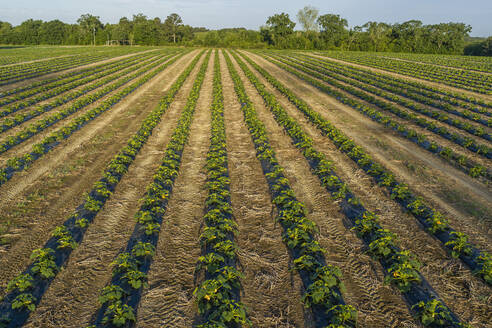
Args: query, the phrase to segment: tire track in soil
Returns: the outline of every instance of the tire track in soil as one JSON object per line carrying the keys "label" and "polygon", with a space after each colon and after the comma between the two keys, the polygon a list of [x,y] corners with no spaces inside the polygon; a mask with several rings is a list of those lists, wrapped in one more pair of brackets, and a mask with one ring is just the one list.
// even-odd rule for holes
{"label": "tire track in soil", "polygon": [[[43,113],[7,130],[0,133],[1,141],[5,141],[7,137],[15,135],[28,127],[32,124],[40,121],[56,113],[60,112],[64,109],[69,107],[82,98],[96,93],[106,86],[116,82],[125,77],[134,73],[134,71],[132,71],[110,82],[100,86],[95,89],[56,107]],[[26,107],[18,111],[11,113],[0,119],[0,123],[7,119],[13,119],[16,115],[25,114],[39,107],[53,102],[67,95],[97,83],[111,76],[114,76],[131,67],[127,67],[115,72],[107,74],[95,80],[91,81],[72,89],[66,91],[60,94]],[[94,106],[91,103],[89,106],[85,107],[78,112],[71,115],[67,118],[73,117],[90,106]],[[151,65],[151,61],[157,57],[155,56],[146,60],[151,60],[147,63]],[[103,97],[108,97],[116,91],[113,91],[109,94]],[[136,62],[131,66],[135,66],[141,63]],[[1,157],[5,157],[4,152]],[[120,86],[117,90],[121,90]],[[92,75],[99,74],[99,72]],[[26,100],[24,99],[20,101]]]}
{"label": "tire track in soil", "polygon": [[90,325],[90,320],[99,307],[97,299],[101,290],[110,279],[112,270],[109,264],[124,247],[133,230],[135,222],[133,218],[139,207],[140,200],[159,165],[160,161],[164,154],[164,150],[175,128],[195,76],[198,71],[197,66],[179,92],[175,100],[163,117],[161,121],[117,187],[114,193],[87,232],[83,242],[72,255],[64,271],[60,273],[48,290],[43,300],[31,317],[26,327],[78,327]]}
{"label": "tire track in soil", "polygon": [[[332,122],[335,126],[361,146],[376,160],[393,172],[399,181],[406,183],[421,196],[428,200],[431,205],[445,214],[449,214],[450,224],[458,230],[466,233],[472,242],[485,250],[492,251],[492,237],[492,210],[489,205],[492,201],[492,194],[489,189],[460,171],[442,163],[440,159],[419,149],[413,144],[405,140],[400,140],[386,133],[374,122],[348,107],[329,97],[310,85],[262,58],[249,52],[246,54],[281,82],[289,86],[297,86],[291,90],[307,102],[326,119]],[[468,207],[480,208],[482,213],[477,213]],[[450,200],[448,195],[454,195],[455,199]],[[323,143],[332,143],[327,140]]]}
{"label": "tire track in soil", "polygon": [[[129,137],[135,133],[148,112],[154,108],[163,94],[172,84],[182,70],[185,63],[191,61],[193,53],[180,60],[167,69],[154,80],[150,81],[139,94],[121,104],[116,114],[102,118],[105,122],[98,122],[98,128],[79,130],[65,147],[59,150],[62,154],[52,153],[47,153],[44,163],[36,163],[49,166],[49,170],[42,167],[38,169],[38,175],[32,178],[24,172],[19,174],[26,177],[15,186],[15,195],[7,200],[8,196],[12,194],[10,189],[6,188],[0,192],[0,198],[6,199],[0,210],[0,215],[8,217],[10,209],[14,208],[18,202],[25,201],[30,192],[37,190],[46,191],[43,195],[45,200],[40,208],[35,210],[29,217],[18,219],[16,233],[20,238],[0,261],[0,286],[5,287],[7,282],[22,270],[29,261],[29,255],[33,249],[41,247],[55,227],[65,221],[66,217],[79,205],[85,191],[89,190],[94,182],[99,179],[109,160],[125,145]],[[75,156],[83,155],[87,143],[103,134],[106,126],[111,127],[115,124],[121,124],[122,133],[118,131],[108,143],[101,145],[106,147],[96,152],[92,152],[87,160],[89,164],[77,172],[77,177],[70,176],[54,188],[43,189],[55,182],[60,177],[50,174]],[[123,117],[129,112],[136,111],[129,117]],[[83,134],[77,138],[76,134]]]}
{"label": "tire track in soil", "polygon": [[332,61],[338,63],[368,70],[378,73],[384,74],[389,76],[416,82],[443,90],[448,92],[459,93],[463,94],[487,101],[492,101],[492,96],[471,91],[447,85],[440,83],[414,77],[409,75],[401,74],[373,67],[333,58],[315,54],[310,54],[311,56],[320,58]]}
{"label": "tire track in soil", "polygon": [[255,155],[255,149],[244,120],[234,89],[234,84],[229,74],[225,60],[221,54],[221,68],[223,87],[229,174],[231,181],[231,199],[233,210],[233,215],[239,227],[239,233],[236,239],[239,249],[238,256],[239,260],[238,269],[246,275],[242,281],[242,289],[241,300],[246,306],[248,310],[248,316],[254,327],[303,327],[304,310],[301,301],[300,291],[302,284],[297,274],[289,271],[290,261],[288,252],[281,239],[281,226],[275,223],[275,217],[267,182],[262,172],[261,166]]}
{"label": "tire track in soil", "polygon": [[[305,204],[309,218],[318,225],[320,232],[317,238],[323,247],[328,251],[325,255],[327,263],[339,266],[343,274],[342,279],[347,289],[344,297],[346,302],[356,307],[359,312],[358,322],[360,327],[388,327],[388,321],[394,327],[416,327],[399,292],[383,284],[383,273],[378,263],[374,264],[372,260],[364,253],[365,249],[357,237],[344,226],[346,219],[339,211],[338,205],[331,199],[329,194],[320,184],[318,178],[311,173],[308,163],[303,156],[292,144],[290,138],[276,122],[270,112],[264,105],[263,100],[254,87],[240,70],[240,75],[247,91],[253,102],[260,118],[267,127],[271,144],[276,152],[278,161],[283,167],[297,198]],[[240,67],[235,63],[238,72]]]}
{"label": "tire track in soil", "polygon": [[[9,158],[16,156],[21,156],[30,151],[34,145],[42,141],[44,138],[73,120],[85,114],[89,111],[97,107],[106,100],[127,87],[145,75],[157,69],[158,66],[147,71],[143,74],[119,87],[92,103],[76,112],[48,127],[30,138],[8,150],[0,155],[0,166],[4,166]],[[53,112],[49,112],[42,114],[42,115],[24,123],[23,125],[15,127],[13,129],[6,132],[8,135],[12,135],[24,129],[29,125],[54,114],[59,112],[70,105],[63,105],[61,109],[57,109]],[[134,73],[135,72],[131,72],[108,84],[116,83],[125,77]],[[87,94],[88,95],[96,93],[99,90],[95,90]],[[2,136],[1,142],[6,141],[6,136]],[[96,121],[106,113],[106,112],[94,120]],[[117,106],[108,110],[109,111],[113,111]],[[154,77],[155,81],[159,79]],[[162,63],[160,66],[166,63]]]}
{"label": "tire track in soil", "polygon": [[[452,118],[456,118],[462,120],[463,120],[477,126],[482,126],[485,130],[490,131],[490,127],[486,127],[474,121],[464,117],[451,113],[444,111],[443,109],[422,103],[420,103],[420,105],[433,110],[438,111],[444,114],[448,115]],[[316,60],[320,60],[320,59],[324,60],[325,58],[315,54],[309,54],[309,56]],[[487,120],[488,118],[489,117],[481,113],[477,113],[473,112],[473,113],[478,115],[479,116],[483,119]],[[461,110],[465,110],[466,108],[458,106],[459,105],[450,105],[455,109]],[[408,98],[402,95],[397,95],[400,97],[408,99],[412,101],[416,101],[410,98]],[[384,90],[374,85],[372,86],[376,88],[382,90]],[[390,91],[385,90],[383,91],[388,92],[392,93]]]}
{"label": "tire track in soil", "polygon": [[68,69],[39,76],[6,85],[0,86],[0,92],[1,92],[21,87],[28,85],[32,83],[52,78],[56,77],[75,71],[84,69],[103,64],[108,63],[122,59],[138,54],[148,53],[149,52],[156,51],[156,49],[151,49],[149,50],[142,51],[120,56],[108,58],[109,59],[102,60]]}
{"label": "tire track in soil", "polygon": [[[312,77],[318,82],[340,92],[350,99],[355,100],[367,106],[380,112],[403,126],[410,128],[427,137],[429,141],[433,141],[443,146],[451,149],[459,155],[464,155],[476,163],[486,167],[490,167],[491,160],[484,157],[447,139],[440,135],[426,129],[407,119],[402,118],[391,112],[384,110],[379,107],[344,90],[334,86],[316,77]],[[474,140],[479,144],[489,145],[489,142],[480,138],[476,138],[465,131],[460,131],[457,129],[418,113],[414,113],[419,117],[425,118],[428,121],[433,121],[438,126],[446,126],[450,132],[459,132],[462,136],[467,136]],[[414,145],[412,147],[417,147],[415,144],[407,140],[391,129],[371,120],[364,115],[365,118],[379,125],[379,129],[396,140],[403,140]],[[411,110],[386,99],[369,93],[359,88],[355,87],[354,88],[369,94],[375,98],[381,100],[407,112],[411,112]],[[441,163],[453,167],[446,161],[437,157]],[[423,149],[420,151],[428,153],[425,155],[436,157],[436,156]],[[348,106],[343,107],[349,109],[353,112],[359,112]],[[349,85],[336,79],[340,84]],[[305,73],[294,68],[297,72]]]}
{"label": "tire track in soil", "polygon": [[284,97],[266,82],[259,73],[255,72],[258,77],[276,97],[289,114],[301,125],[320,151],[324,153],[336,163],[337,168],[336,172],[348,185],[353,192],[370,208],[379,214],[383,227],[397,233],[401,245],[416,254],[423,264],[421,272],[449,306],[466,321],[472,321],[479,327],[486,327],[487,322],[492,321],[492,308],[485,299],[490,291],[489,287],[475,276],[457,260],[451,259],[442,248],[441,243],[424,232],[413,217],[403,212],[398,204],[390,199],[384,189],[373,184],[370,178],[347,157],[337,150],[327,137],[323,137],[313,125]]}
{"label": "tire track in soil", "polygon": [[179,175],[175,182],[163,221],[155,256],[148,274],[149,288],[144,289],[137,313],[137,327],[191,327],[196,315],[197,311],[193,296],[193,291],[196,286],[194,272],[198,258],[201,254],[201,247],[199,241],[200,231],[203,225],[204,205],[207,194],[205,186],[206,178],[206,157],[210,144],[210,109],[213,87],[212,83],[214,55],[212,53],[208,66],[198,101],[196,107],[188,141],[183,152]]}

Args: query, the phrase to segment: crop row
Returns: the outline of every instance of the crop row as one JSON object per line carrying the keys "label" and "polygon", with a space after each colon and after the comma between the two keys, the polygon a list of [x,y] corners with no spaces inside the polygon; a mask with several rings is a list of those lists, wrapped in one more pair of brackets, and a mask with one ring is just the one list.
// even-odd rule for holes
{"label": "crop row", "polygon": [[[158,59],[162,56],[156,56],[158,57],[140,63],[136,65],[132,63],[119,67],[114,68],[108,71],[99,73],[92,79],[107,77],[88,85],[81,89],[62,96],[49,103],[38,106],[22,113],[19,113],[12,117],[7,118],[0,122],[0,133],[8,130],[14,127],[30,120],[40,115],[50,111],[62,105],[80,97],[86,94],[126,75],[133,72],[137,69],[144,67],[156,59]],[[65,113],[74,113],[75,108],[77,108],[77,111],[107,94],[107,92],[98,92],[85,99],[90,99],[86,101],[82,98],[77,104],[77,106],[72,108]],[[57,113],[45,121],[41,121],[42,125],[55,123],[58,118],[65,118]],[[6,144],[12,146],[16,144],[11,137]],[[33,125],[27,129],[34,132],[35,130]],[[107,90],[111,90],[112,88],[108,86]],[[0,154],[2,151],[2,146],[0,146]],[[20,140],[24,141],[21,137]],[[112,74],[116,72],[118,74]]]}
{"label": "crop row", "polygon": [[55,228],[50,239],[43,248],[34,250],[31,256],[32,262],[27,269],[9,282],[7,289],[8,293],[0,304],[0,309],[4,316],[0,320],[0,324],[10,328],[22,326],[41,299],[49,285],[66,262],[72,251],[82,240],[85,233],[97,214],[101,211],[104,205],[111,196],[117,185],[132,163],[173,101],[176,95],[199,60],[198,55],[173,84],[167,93],[160,101],[158,106],[145,118],[137,132],[128,140],[127,145],[120,150],[107,165],[101,178],[95,182],[86,199],[78,206],[73,214],[61,225]]}
{"label": "crop row", "polygon": [[[8,80],[6,84],[49,73],[55,72],[61,70],[107,59],[112,57],[121,55],[121,51],[99,51],[86,53],[80,55],[57,58],[53,58],[48,60],[29,63],[25,63],[4,67],[0,67],[0,82]],[[123,51],[123,55],[129,52]]]}
{"label": "crop row", "polygon": [[190,129],[193,119],[196,106],[209,61],[211,52],[209,51],[198,73],[176,127],[166,148],[164,157],[151,182],[147,187],[142,206],[135,216],[136,222],[135,227],[124,251],[118,255],[112,264],[113,268],[113,274],[110,284],[102,289],[99,299],[102,305],[95,318],[94,327],[119,327],[135,320],[136,307],[139,303],[143,287],[147,284],[147,273],[152,262],[167,204],[173,189],[174,184],[179,172],[183,151],[189,136]]}
{"label": "crop row", "polygon": [[47,74],[91,63],[105,59],[107,57],[104,55],[94,55],[90,56],[79,56],[76,58],[58,59],[48,65],[44,65],[41,67],[38,63],[26,64],[32,67],[32,69],[26,72],[10,73],[1,73],[0,82],[0,86],[9,84],[17,82],[39,76]]}
{"label": "crop row", "polygon": [[[325,84],[318,81],[314,77],[324,81],[325,77],[321,74],[310,71],[301,66],[292,64],[287,65],[279,61],[275,61],[268,59],[278,66],[291,73],[341,102],[357,110],[370,118],[374,121],[390,128],[395,131],[400,135],[413,142],[422,148],[436,155],[452,164],[474,178],[483,177],[488,180],[492,180],[492,174],[483,166],[475,163],[466,156],[458,154],[448,147],[444,147],[433,141],[428,141],[426,136],[397,122],[389,117],[382,114],[377,110],[365,105],[358,101],[349,97]],[[343,91],[349,87],[341,85],[340,87]]]}
{"label": "crop row", "polygon": [[[278,124],[282,127],[291,138],[294,146],[299,149],[308,162],[313,172],[319,179],[322,184],[337,202],[343,214],[350,220],[357,235],[368,247],[372,256],[380,262],[385,272],[385,280],[397,287],[419,319],[422,324],[445,327],[465,327],[451,311],[439,298],[419,271],[421,265],[413,254],[408,251],[402,250],[397,246],[396,236],[388,230],[382,228],[376,215],[366,209],[358,198],[351,192],[349,188],[334,172],[335,167],[334,163],[327,160],[324,154],[315,149],[311,140],[306,134],[300,125],[291,117],[287,113],[281,105],[237,55],[235,55],[236,60],[263,99],[267,108],[269,108]],[[435,311],[430,315],[431,310]]]}
{"label": "crop row", "polygon": [[[35,122],[15,135],[9,136],[0,144],[0,154],[3,153],[46,129],[50,126],[77,112],[125,84],[148,71],[168,59],[162,55],[154,61],[146,62],[138,65],[134,68],[141,69],[130,75],[127,74],[135,71],[133,67],[93,84],[97,87],[104,86],[103,88],[94,93],[77,100],[72,105],[41,120]],[[0,131],[2,132],[44,113],[52,110],[54,106],[44,106],[39,109],[35,109],[26,113],[18,115],[18,120],[7,119],[0,123]],[[112,84],[106,85],[112,81],[120,78],[124,77]],[[93,86],[88,86],[89,89]]]}
{"label": "crop row", "polygon": [[384,58],[388,57],[393,59],[395,58],[420,63],[420,62],[443,66],[468,70],[474,70],[489,73],[492,71],[492,63],[488,57],[464,56],[433,54],[425,54],[403,53],[388,53],[383,55],[378,55],[376,56]]}
{"label": "crop row", "polygon": [[145,54],[130,57],[112,62],[108,64],[104,64],[92,67],[85,70],[81,73],[75,76],[60,80],[54,83],[50,83],[46,85],[16,94],[13,96],[6,98],[0,99],[0,106],[4,106],[35,95],[38,95],[22,102],[19,102],[4,109],[0,113],[0,118],[21,109],[39,102],[53,97],[61,93],[72,89],[93,80],[93,76],[97,75],[98,73],[108,71],[114,68],[123,66],[133,62],[149,58],[155,54],[143,53]]}
{"label": "crop row", "polygon": [[16,48],[14,47],[9,49],[5,48],[1,50],[0,66],[8,65],[12,66],[23,65],[31,61],[44,61],[62,57],[75,56],[99,53],[105,54],[108,57],[113,57],[142,52],[148,50],[155,49],[155,47],[146,46],[132,47],[105,47],[83,46],[77,46],[75,47],[32,47]]}
{"label": "crop row", "polygon": [[[390,80],[367,74],[360,70],[352,69],[348,66],[308,56],[302,56],[314,64],[320,65],[334,73],[367,84],[372,85],[396,95],[400,95],[404,97],[452,114],[475,122],[488,127],[492,127],[492,118],[486,119],[477,113],[473,113],[466,109],[461,111],[449,104],[444,103],[440,100],[435,100],[431,97],[422,94],[417,88],[401,83],[395,83]],[[483,137],[485,133],[482,128],[478,129],[467,123],[463,123],[458,120],[451,120],[448,116],[438,112],[429,110],[426,108],[417,104],[412,104],[408,101],[400,100],[401,103],[426,115],[468,131],[470,133]],[[489,112],[482,108],[480,114],[490,116]],[[434,97],[440,99],[442,98],[434,93]]]}
{"label": "crop row", "polygon": [[[314,65],[307,61],[300,62],[293,59],[287,59],[289,63],[294,63],[324,76],[324,81],[338,88],[345,87],[345,91],[379,108],[392,113],[399,117],[412,122],[461,146],[486,158],[492,158],[492,149],[486,145],[479,144],[472,139],[463,135],[449,131],[446,127],[439,125],[415,114],[399,108],[388,102],[378,99],[372,95],[375,95],[393,102],[424,115],[464,130],[470,133],[475,134],[487,140],[491,141],[491,135],[487,133],[482,129],[480,131],[471,125],[466,125],[462,121],[450,119],[448,116],[441,113],[429,110],[411,101],[403,99],[394,94],[385,92],[366,83],[364,83],[335,74],[319,65]],[[356,87],[354,88],[345,85],[347,84]],[[341,80],[344,84],[339,83]],[[280,57],[285,59],[287,57]]]}
{"label": "crop row", "polygon": [[277,218],[284,230],[282,237],[290,252],[295,270],[299,272],[305,291],[303,297],[303,302],[313,313],[317,327],[356,327],[356,310],[351,306],[345,304],[342,295],[343,285],[341,281],[341,272],[338,267],[326,264],[324,250],[314,236],[318,229],[313,221],[306,217],[305,205],[296,198],[293,190],[283,172],[284,168],[277,161],[275,153],[270,144],[264,124],[260,120],[252,103],[247,94],[240,77],[227,53],[224,53],[228,67],[247,127],[249,131],[256,150],[256,156],[261,164],[264,175],[267,180],[273,203],[278,210]]}
{"label": "crop row", "polygon": [[492,76],[481,74],[477,72],[473,72],[453,69],[419,63],[413,63],[397,60],[393,60],[386,58],[381,58],[371,55],[358,55],[353,53],[343,52],[329,52],[324,55],[338,59],[378,68],[389,71],[420,78],[431,81],[445,84],[459,88],[480,93],[488,94],[492,93]]}
{"label": "crop row", "polygon": [[313,110],[310,106],[257,64],[247,57],[242,56],[275,88],[282,94],[313,124],[320,130],[322,134],[328,137],[340,151],[344,153],[380,185],[386,187],[392,199],[397,202],[417,219],[426,231],[438,239],[446,247],[453,257],[459,258],[473,270],[476,275],[480,277],[490,285],[492,285],[492,257],[488,253],[479,251],[475,246],[468,242],[468,238],[463,232],[458,232],[449,226],[448,219],[441,213],[430,206],[423,198],[418,196],[405,184],[398,181],[392,172],[372,159],[363,148],[358,145],[317,112]]}
{"label": "crop row", "polygon": [[[157,66],[152,72],[148,73],[132,84],[119,91],[104,101],[98,106],[88,111],[82,115],[74,119],[66,125],[55,131],[38,143],[33,146],[31,151],[20,157],[13,157],[8,160],[6,166],[0,170],[0,185],[9,180],[15,172],[21,171],[55,147],[85,125],[103,113],[111,109],[116,104],[139,87],[161,72],[178,58],[182,56],[182,55],[162,65],[163,60],[151,65],[151,66],[128,77],[121,81],[129,80],[143,74],[150,69]],[[121,82],[120,86],[125,83]]]}
{"label": "crop row", "polygon": [[237,225],[232,216],[232,209],[230,195],[230,183],[227,158],[226,137],[224,119],[224,108],[219,57],[216,49],[214,63],[213,92],[213,98],[211,106],[211,142],[207,157],[207,181],[206,186],[208,193],[205,204],[205,213],[204,217],[205,227],[200,237],[200,242],[205,253],[199,258],[197,272],[205,271],[205,278],[194,291],[199,313],[204,319],[203,327],[230,327],[235,325],[252,326],[247,318],[244,304],[240,302],[239,297],[243,275],[237,268],[237,245],[234,241],[234,237],[237,233]]}
{"label": "crop row", "polygon": [[[78,76],[91,71],[97,67],[104,67],[112,64],[110,63],[108,64],[102,64],[92,67],[85,68],[76,70],[50,78],[45,79],[37,81],[18,87],[3,91],[0,91],[0,99],[9,96],[13,95],[13,101],[15,101],[23,99],[38,93],[47,91],[52,88],[60,86],[66,83],[70,83],[82,77]],[[135,56],[131,56],[134,58],[139,56],[143,54],[138,54]],[[23,96],[18,96],[21,92]]]}

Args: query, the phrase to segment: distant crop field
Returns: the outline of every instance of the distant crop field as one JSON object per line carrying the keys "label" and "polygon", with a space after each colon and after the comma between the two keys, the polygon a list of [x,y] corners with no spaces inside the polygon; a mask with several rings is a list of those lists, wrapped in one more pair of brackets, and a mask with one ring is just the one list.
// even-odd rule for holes
{"label": "distant crop field", "polygon": [[317,327],[456,327],[492,328],[492,164],[492,58],[367,52],[210,49],[175,47],[121,47],[1,47],[0,57],[0,327]]}

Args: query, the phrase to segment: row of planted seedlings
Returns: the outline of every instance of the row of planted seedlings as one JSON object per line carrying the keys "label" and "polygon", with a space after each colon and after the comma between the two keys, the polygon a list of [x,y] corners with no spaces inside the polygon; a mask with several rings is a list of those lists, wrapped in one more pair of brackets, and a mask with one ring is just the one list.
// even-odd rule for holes
{"label": "row of planted seedlings", "polygon": [[115,68],[123,69],[138,61],[144,60],[156,55],[156,53],[146,53],[105,64],[95,66],[76,76],[63,80],[63,83],[59,83],[58,85],[51,85],[45,86],[41,92],[35,92],[36,89],[23,92],[11,97],[0,99],[0,107],[5,107],[0,110],[0,117],[3,117],[35,104],[63,93],[105,76],[111,72],[116,72]]}
{"label": "row of planted seedlings", "polygon": [[432,54],[398,53],[386,53],[377,56],[382,57],[396,58],[413,62],[420,62],[455,68],[461,68],[467,70],[473,70],[485,72],[490,72],[492,69],[492,62],[486,58],[474,58],[475,56],[450,55]]}
{"label": "row of planted seedlings", "polygon": [[316,79],[325,79],[321,74],[306,70],[302,66],[290,64],[284,64],[281,59],[278,61],[270,58],[266,58],[271,62],[310,84],[325,93],[333,97],[342,103],[353,108],[372,119],[372,120],[392,129],[400,135],[416,144],[420,147],[432,153],[437,155],[455,167],[463,171],[473,178],[482,179],[486,182],[492,181],[492,172],[482,165],[476,163],[467,156],[462,154],[458,154],[450,148],[441,145],[433,141],[429,141],[425,135],[403,125],[394,120],[375,109],[365,105],[358,101],[347,96],[341,92]]}
{"label": "row of planted seedlings", "polygon": [[326,159],[325,155],[314,148],[313,143],[296,120],[291,117],[277,100],[266,88],[240,58],[234,54],[236,60],[247,77],[257,90],[279,125],[283,127],[286,132],[291,138],[295,147],[299,149],[309,164],[313,172],[319,179],[322,184],[337,202],[343,214],[350,220],[357,235],[368,247],[371,255],[382,264],[385,274],[385,280],[399,289],[410,308],[415,314],[421,323],[427,326],[438,327],[466,327],[446,305],[440,300],[438,295],[419,272],[421,265],[413,254],[398,247],[396,235],[381,226],[376,215],[366,209],[359,199],[352,193],[347,185],[334,172],[334,163]]}
{"label": "row of planted seedlings", "polygon": [[270,84],[282,94],[318,128],[322,134],[330,138],[336,147],[344,153],[379,184],[387,189],[392,199],[397,202],[417,219],[425,230],[439,240],[454,258],[459,258],[472,269],[474,273],[492,286],[492,257],[487,252],[481,251],[469,242],[466,234],[457,231],[449,226],[449,220],[440,212],[428,204],[423,198],[418,196],[405,184],[398,181],[393,173],[382,165],[373,160],[362,147],[358,146],[355,142],[343,133],[327,120],[265,70],[249,58],[242,54],[244,59],[258,71]]}
{"label": "row of planted seedlings", "polygon": [[[302,71],[311,74],[315,74],[322,77],[323,81],[364,101],[375,106],[378,111],[380,109],[391,113],[403,119],[411,122],[446,139],[487,159],[492,159],[492,149],[486,145],[477,143],[473,139],[454,132],[449,131],[445,126],[439,125],[415,114],[399,108],[388,102],[373,96],[371,93],[410,108],[416,103],[406,101],[395,95],[391,95],[376,88],[333,74],[329,71],[318,65],[312,65],[305,61],[301,63],[294,60],[285,60],[285,57],[276,57],[285,63],[297,68],[302,67]],[[491,136],[487,133],[489,140]],[[338,82],[343,81],[345,84]],[[355,88],[350,86],[351,85],[355,86]]]}
{"label": "row of planted seedlings", "polygon": [[103,113],[111,109],[116,104],[139,87],[147,82],[184,55],[183,53],[163,64],[165,59],[161,60],[156,63],[132,76],[134,78],[145,73],[148,69],[155,68],[152,72],[148,73],[138,80],[105,100],[101,104],[78,117],[74,119],[66,125],[55,131],[38,143],[34,145],[30,151],[19,157],[13,157],[8,159],[5,166],[0,169],[0,186],[12,178],[15,173],[26,169],[35,161],[50,151],[64,140],[68,138],[74,133],[93,120],[98,117]]}
{"label": "row of planted seedlings", "polygon": [[[397,94],[435,108],[475,122],[488,127],[492,126],[492,120],[483,118],[480,114],[490,117],[492,113],[485,108],[472,105],[464,102],[452,103],[448,102],[445,97],[437,93],[413,86],[400,79],[388,77],[387,75],[347,65],[341,64],[325,59],[304,55],[302,57],[323,65],[326,68],[341,75],[349,77],[358,81],[371,84],[395,94]],[[476,132],[469,132],[475,134],[480,133],[480,129]],[[464,107],[464,111],[459,109]],[[433,117],[437,116],[437,114],[433,114]],[[467,130],[469,126],[464,126]]]}
{"label": "row of planted seedlings", "polygon": [[314,222],[307,218],[304,204],[296,199],[294,192],[283,172],[283,168],[278,162],[269,141],[265,127],[259,118],[253,105],[247,94],[240,77],[227,53],[224,53],[228,67],[247,127],[249,131],[256,150],[256,155],[261,164],[263,172],[267,180],[272,199],[278,211],[277,219],[283,229],[282,239],[287,246],[293,261],[294,269],[299,273],[304,289],[303,301],[306,308],[312,311],[316,327],[356,327],[357,312],[353,306],[345,304],[342,293],[344,288],[341,278],[341,272],[338,267],[327,264],[324,255],[325,251],[314,237],[318,230]]}
{"label": "row of planted seedlings", "polygon": [[[483,127],[475,126],[467,122],[460,119],[451,117],[440,110],[434,110],[424,106],[417,102],[419,102],[442,109],[441,103],[428,101],[422,96],[412,96],[415,101],[400,97],[397,95],[404,93],[406,97],[409,96],[408,91],[399,87],[389,86],[385,84],[349,71],[344,69],[342,65],[338,64],[333,64],[307,56],[302,58],[290,57],[300,63],[299,60],[316,70],[320,73],[356,87],[398,104],[411,110],[459,129],[486,140],[491,141],[492,137]],[[470,143],[470,139],[442,129],[438,132],[439,127],[434,124],[423,119],[419,119],[415,114],[401,110],[390,108],[388,110],[401,117],[414,121],[419,125],[433,132],[438,133],[447,139],[451,139],[474,152],[482,153],[480,145]],[[469,119],[487,127],[492,126],[492,119],[486,120],[477,114],[473,114],[467,111]],[[452,108],[453,114],[463,117],[466,115]],[[487,147],[482,150],[490,151]],[[379,105],[380,102],[374,105]]]}
{"label": "row of planted seedlings", "polygon": [[153,129],[158,125],[162,117],[172,103],[176,95],[202,55],[198,55],[173,84],[167,93],[160,101],[158,106],[145,118],[137,132],[129,140],[126,145],[112,159],[106,167],[101,178],[95,183],[84,201],[77,207],[75,211],[63,224],[56,227],[52,233],[51,237],[42,248],[33,251],[31,257],[32,262],[27,269],[9,282],[7,288],[7,294],[0,303],[0,325],[10,328],[22,326],[41,299],[50,284],[65,264],[73,250],[82,240],[85,233],[97,214],[101,211],[104,205],[111,196],[120,181],[152,133]]}
{"label": "row of planted seedlings", "polygon": [[[150,64],[159,60],[162,56],[158,56],[141,62],[136,66],[134,62],[99,73],[88,79],[93,80],[100,79],[82,88],[59,97],[50,102],[7,118],[0,122],[0,133],[4,132],[12,128],[28,121],[38,116],[65,104],[103,86],[107,88],[82,99],[75,103],[71,108],[66,110],[67,113],[72,113],[76,110],[79,110],[107,94],[109,90],[113,90],[115,86],[107,85],[109,83]],[[51,123],[51,120],[56,120],[59,115],[54,115],[45,120]],[[14,136],[8,140],[8,145],[15,145]],[[0,116],[4,113],[14,109],[8,108],[0,112]],[[174,54],[169,54],[164,58],[168,59]]]}
{"label": "row of planted seedlings", "polygon": [[193,85],[177,125],[166,148],[164,157],[151,182],[147,187],[143,202],[135,216],[136,224],[124,251],[120,253],[112,263],[113,269],[111,283],[102,289],[99,299],[101,306],[95,317],[93,327],[113,327],[132,326],[136,319],[136,308],[140,301],[142,290],[147,284],[147,273],[152,262],[165,212],[174,184],[179,172],[183,151],[188,138],[196,106],[207,68],[211,52],[209,51],[202,64]]}
{"label": "row of planted seedlings", "polygon": [[[45,79],[21,86],[0,92],[0,104],[3,105],[20,100],[27,98],[38,93],[49,91],[50,89],[69,83],[76,81],[76,80],[84,77],[85,73],[89,72],[97,68],[106,66],[109,64],[102,64],[96,66],[72,71],[55,77]],[[3,99],[8,96],[13,96],[8,98],[9,100]],[[135,55],[140,56],[146,52]]]}
{"label": "row of planted seedlings", "polygon": [[[125,84],[133,80],[139,76],[163,63],[165,61],[169,59],[172,55],[165,56],[164,54],[152,60],[147,61],[101,80],[83,89],[88,91],[102,86],[104,87],[94,93],[85,96],[75,101],[67,107],[53,114],[31,124],[27,127],[13,135],[10,135],[0,142],[0,154],[1,154],[29,139],[59,121],[78,112],[98,100]],[[0,132],[4,132],[35,117],[50,111],[57,106],[58,100],[22,114],[18,114],[14,119],[8,118],[0,122]],[[116,82],[109,84],[116,79]],[[78,93],[74,91],[74,95]]]}
{"label": "row of planted seedlings", "polygon": [[[7,79],[11,76],[15,76],[21,74],[29,74],[38,71],[42,69],[49,69],[55,66],[59,65],[63,65],[71,61],[76,58],[79,59],[76,55],[70,56],[57,58],[53,58],[46,60],[27,63],[21,63],[14,65],[4,67],[0,67],[0,75],[2,75],[2,79]],[[100,55],[90,54],[86,56],[89,58],[93,57],[97,58],[104,58]]]}
{"label": "row of planted seedlings", "polygon": [[[387,74],[375,72],[364,68],[356,68],[347,63],[347,66],[353,69],[358,69],[363,71],[376,77],[382,77],[387,81],[389,80],[395,83],[401,83],[402,86],[407,87],[407,86],[411,87],[414,92],[420,93],[428,97],[433,98],[439,101],[443,101],[453,105],[469,109],[469,110],[484,114],[488,116],[492,116],[492,113],[487,109],[492,109],[492,102],[488,102],[478,98],[473,97],[463,93],[455,92],[438,88],[421,82],[404,79],[397,77],[391,76]],[[320,54],[324,56],[322,57],[330,58],[324,54]],[[479,107],[473,107],[473,105],[481,106]]]}
{"label": "row of planted seedlings", "polygon": [[2,73],[0,80],[0,86],[6,85],[17,82],[51,73],[57,72],[63,70],[73,68],[84,65],[99,61],[107,58],[107,55],[90,55],[92,56],[87,56],[62,60],[58,59],[55,63],[51,63],[46,67],[39,67],[39,65],[29,64],[33,66],[33,70],[29,72],[20,72],[16,74],[8,74]]}
{"label": "row of planted seedlings", "polygon": [[202,256],[198,259],[197,272],[204,271],[204,279],[194,291],[199,313],[202,317],[203,322],[199,327],[237,327],[252,326],[247,316],[244,304],[240,302],[240,294],[242,274],[237,268],[237,251],[238,247],[233,238],[237,233],[237,223],[233,220],[230,193],[230,186],[224,117],[224,108],[219,57],[216,49],[214,64],[213,91],[213,98],[211,106],[211,142],[207,157],[207,181],[206,186],[208,193],[205,205],[205,213],[204,217],[205,227],[200,237],[202,248]]}
{"label": "row of planted seedlings", "polygon": [[[480,93],[488,94],[492,89],[492,80],[489,75],[482,74],[478,72],[474,72],[452,69],[419,63],[404,62],[399,60],[386,58],[381,58],[371,55],[362,55],[350,53],[338,53],[333,57],[385,70],[415,77],[452,86],[463,89]],[[332,57],[335,53],[330,53],[328,56]]]}

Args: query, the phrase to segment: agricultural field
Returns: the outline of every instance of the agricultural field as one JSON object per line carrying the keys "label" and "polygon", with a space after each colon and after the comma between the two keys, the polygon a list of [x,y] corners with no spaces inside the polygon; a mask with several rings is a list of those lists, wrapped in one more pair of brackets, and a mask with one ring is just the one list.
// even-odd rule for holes
{"label": "agricultural field", "polygon": [[0,48],[0,327],[146,327],[252,327],[345,328],[492,327],[492,58],[359,52],[207,49],[167,47]]}

